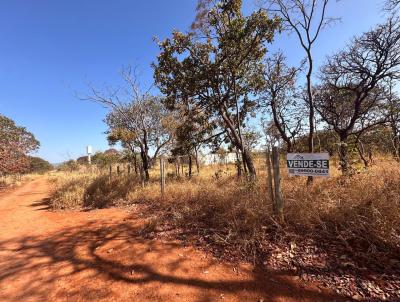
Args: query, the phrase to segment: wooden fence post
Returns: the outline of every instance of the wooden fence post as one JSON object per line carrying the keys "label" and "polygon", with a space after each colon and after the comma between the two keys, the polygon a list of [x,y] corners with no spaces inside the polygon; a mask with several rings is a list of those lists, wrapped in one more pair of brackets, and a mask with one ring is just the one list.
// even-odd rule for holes
{"label": "wooden fence post", "polygon": [[120,166],[118,164],[117,169],[117,175],[120,175]]}
{"label": "wooden fence post", "polygon": [[112,165],[110,165],[109,168],[109,176],[111,180],[112,174]]}
{"label": "wooden fence post", "polygon": [[276,213],[276,206],[274,192],[273,187],[272,172],[271,159],[271,155],[269,147],[268,146],[266,153],[267,174],[267,178],[268,190],[270,195],[271,203],[272,203],[274,212]]}
{"label": "wooden fence post", "polygon": [[279,155],[278,148],[273,146],[272,153],[273,168],[274,174],[274,181],[275,195],[276,213],[279,217],[282,222],[283,220],[283,202],[281,192],[281,178],[280,174]]}
{"label": "wooden fence post", "polygon": [[128,163],[127,170],[128,175],[130,175],[131,171],[131,165],[129,164]]}
{"label": "wooden fence post", "polygon": [[161,195],[164,196],[165,192],[165,165],[164,160],[161,156],[160,161],[160,179],[161,191]]}

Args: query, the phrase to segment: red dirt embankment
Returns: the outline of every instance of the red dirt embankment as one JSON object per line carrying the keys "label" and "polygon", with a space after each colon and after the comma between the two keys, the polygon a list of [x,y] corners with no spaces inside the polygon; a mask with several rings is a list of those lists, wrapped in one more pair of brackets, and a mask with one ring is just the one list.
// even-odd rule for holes
{"label": "red dirt embankment", "polygon": [[48,207],[48,201],[50,188],[44,176],[26,184],[19,188],[0,194],[0,301],[174,301],[336,301],[342,301],[343,298],[319,290],[316,286],[300,284],[295,278],[279,272],[267,273],[255,273],[249,265],[233,267],[191,247],[186,247],[178,241],[154,240],[142,238],[140,232],[144,225],[144,221],[137,212],[120,209],[110,209],[85,212],[52,212]]}

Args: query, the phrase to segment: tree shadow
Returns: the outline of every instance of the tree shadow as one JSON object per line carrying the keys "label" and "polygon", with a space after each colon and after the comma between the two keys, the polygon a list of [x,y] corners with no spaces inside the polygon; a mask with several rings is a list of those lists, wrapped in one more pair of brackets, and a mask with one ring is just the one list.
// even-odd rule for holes
{"label": "tree shadow", "polygon": [[36,211],[48,211],[52,209],[51,204],[51,199],[49,198],[43,198],[43,199],[33,202],[30,206],[30,207],[35,208]]}
{"label": "tree shadow", "polygon": [[214,301],[226,297],[231,301],[277,301],[286,297],[295,297],[300,301],[342,301],[343,297],[318,291],[314,289],[298,287],[284,272],[253,271],[244,267],[238,275],[226,264],[219,264],[217,260],[191,248],[183,247],[180,242],[169,240],[156,240],[143,238],[143,225],[132,218],[121,223],[94,221],[57,231],[46,235],[28,236],[0,241],[0,301],[53,301],[57,300],[80,301],[107,301],[113,299],[120,301]]}

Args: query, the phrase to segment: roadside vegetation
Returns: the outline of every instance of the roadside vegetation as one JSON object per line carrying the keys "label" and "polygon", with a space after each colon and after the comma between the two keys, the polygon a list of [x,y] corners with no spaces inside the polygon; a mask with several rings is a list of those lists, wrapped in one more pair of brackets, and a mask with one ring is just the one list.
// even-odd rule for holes
{"label": "roadside vegetation", "polygon": [[[87,209],[117,206],[135,207],[149,219],[148,236],[171,236],[191,242],[229,260],[246,260],[271,269],[295,271],[303,279],[317,279],[327,286],[354,299],[388,300],[400,299],[400,230],[399,226],[400,164],[400,103],[397,89],[400,72],[400,22],[395,3],[387,3],[387,20],[353,37],[344,48],[327,57],[320,66],[315,66],[314,53],[320,38],[328,26],[334,26],[339,16],[331,16],[333,1],[308,1],[274,0],[262,2],[260,8],[247,15],[243,14],[241,0],[199,0],[196,17],[189,31],[175,31],[164,40],[156,40],[160,53],[152,64],[155,84],[161,93],[157,95],[140,85],[137,68],[129,66],[123,68],[121,89],[91,87],[84,99],[97,103],[109,109],[105,119],[109,144],[122,147],[122,153],[94,154],[92,166],[86,166],[86,157],[65,164],[53,178],[54,196],[51,202],[54,209]],[[284,162],[286,153],[327,152],[331,156],[330,177],[325,179],[288,177]],[[280,152],[282,180],[283,211],[277,215],[271,197],[266,166],[266,151],[273,147]],[[283,50],[277,53],[269,53],[275,37],[282,32],[294,35],[306,58],[296,65],[289,65]],[[162,157],[166,163],[166,191],[161,194],[160,163]],[[219,162],[204,162],[205,153],[216,155]]]}
{"label": "roadside vegetation", "polygon": [[53,169],[52,165],[43,159],[29,155],[39,148],[40,144],[36,139],[33,134],[28,131],[25,127],[19,126],[11,119],[5,116],[0,114],[0,189],[11,186],[19,185],[25,181],[34,178],[36,174],[43,174]]}
{"label": "roadside vegetation", "polygon": [[[120,162],[120,175],[116,174],[114,165],[111,178],[108,169],[82,173],[87,167],[80,167],[80,172],[60,172],[51,177],[54,188],[52,206],[55,210],[78,209],[92,209],[118,206],[137,209],[148,221],[145,232],[146,236],[170,236],[195,244],[231,261],[246,260],[261,266],[265,265],[270,268],[294,270],[303,278],[313,278],[324,281],[330,287],[341,286],[343,276],[347,276],[348,285],[355,283],[359,275],[365,270],[381,282],[378,287],[379,295],[372,293],[374,297],[382,297],[383,291],[395,296],[395,291],[387,292],[391,285],[398,283],[397,273],[399,269],[400,229],[398,222],[400,215],[400,163],[388,157],[378,157],[379,163],[367,169],[362,168],[362,160],[358,162],[359,169],[350,178],[342,176],[337,167],[332,168],[331,178],[315,180],[313,186],[305,186],[303,177],[290,177],[283,172],[282,191],[285,203],[284,220],[280,222],[274,215],[272,203],[267,189],[265,160],[261,154],[255,154],[255,167],[260,179],[255,183],[238,180],[236,164],[218,164],[200,167],[200,174],[194,173],[190,179],[187,175],[188,165],[184,169],[186,176],[174,176],[175,166],[168,164],[165,195],[161,196],[159,168],[156,164],[150,171],[150,179],[143,188],[140,175],[127,174],[127,165]],[[361,295],[370,296],[369,288],[360,288]],[[352,296],[353,292],[344,286],[341,291]]]}

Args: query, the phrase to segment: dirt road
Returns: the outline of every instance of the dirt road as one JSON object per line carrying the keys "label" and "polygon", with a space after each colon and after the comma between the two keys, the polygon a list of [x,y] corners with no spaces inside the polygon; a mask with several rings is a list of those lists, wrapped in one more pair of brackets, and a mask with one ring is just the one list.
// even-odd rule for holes
{"label": "dirt road", "polygon": [[190,247],[184,247],[180,242],[145,239],[140,236],[140,231],[143,227],[143,220],[138,213],[117,209],[111,209],[86,212],[51,212],[48,207],[49,186],[44,176],[14,190],[0,194],[0,301],[141,301],[267,301],[342,301],[342,298],[320,291],[314,286],[304,286],[293,277],[278,272],[263,274],[253,272],[251,267],[244,265],[235,268],[219,262],[211,256]]}

